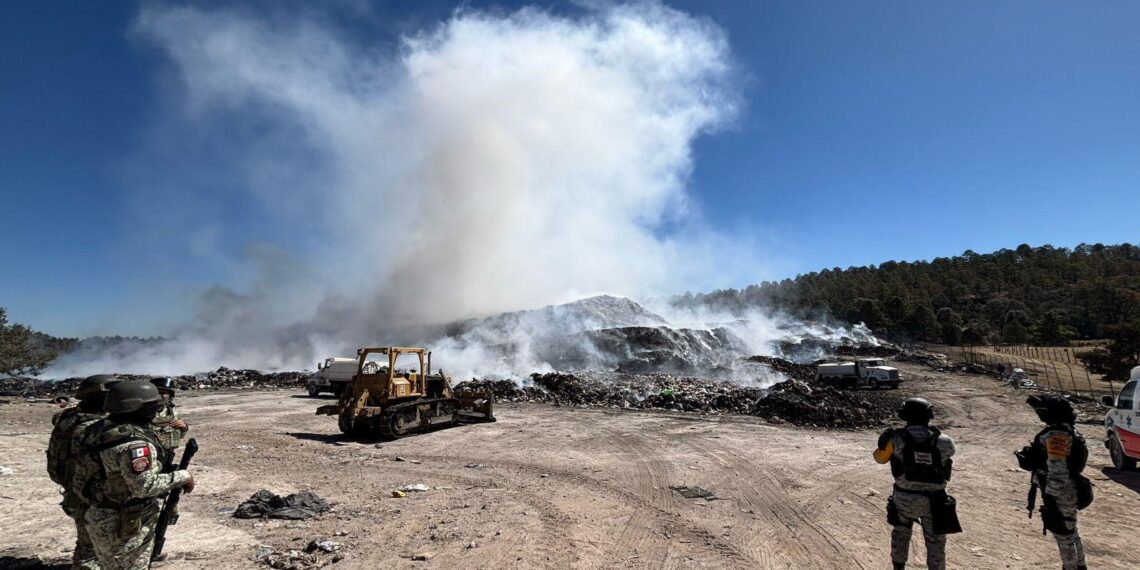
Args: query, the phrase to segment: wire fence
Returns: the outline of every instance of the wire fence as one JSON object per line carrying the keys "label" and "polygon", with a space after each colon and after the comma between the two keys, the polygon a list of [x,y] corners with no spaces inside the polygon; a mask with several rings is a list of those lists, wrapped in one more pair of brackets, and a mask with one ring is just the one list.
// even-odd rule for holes
{"label": "wire fence", "polygon": [[979,368],[984,372],[998,375],[1004,380],[1015,382],[1021,381],[1020,375],[1024,375],[1025,379],[1041,387],[1065,393],[1083,394],[1095,398],[1101,395],[1116,395],[1118,389],[1113,382],[1100,375],[1091,373],[1076,359],[1072,349],[1056,347],[997,346],[971,347],[936,345],[928,345],[928,349],[942,353],[965,365]]}

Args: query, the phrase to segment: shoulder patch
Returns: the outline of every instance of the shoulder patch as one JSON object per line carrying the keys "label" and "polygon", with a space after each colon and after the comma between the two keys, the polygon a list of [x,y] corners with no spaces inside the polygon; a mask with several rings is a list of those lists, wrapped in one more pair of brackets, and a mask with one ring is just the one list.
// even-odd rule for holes
{"label": "shoulder patch", "polygon": [[132,471],[139,473],[145,472],[150,468],[151,462],[150,446],[145,445],[137,446],[128,449],[126,453],[128,454]]}
{"label": "shoulder patch", "polygon": [[1056,433],[1046,438],[1045,446],[1049,460],[1062,460],[1067,459],[1070,453],[1072,443],[1072,439],[1068,434],[1062,433]]}

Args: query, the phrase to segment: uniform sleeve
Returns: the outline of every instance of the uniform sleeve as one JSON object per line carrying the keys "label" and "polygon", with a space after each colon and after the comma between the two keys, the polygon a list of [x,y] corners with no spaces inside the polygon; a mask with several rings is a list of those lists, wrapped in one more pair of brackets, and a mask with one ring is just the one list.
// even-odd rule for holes
{"label": "uniform sleeve", "polygon": [[888,462],[893,454],[895,449],[893,442],[893,430],[889,429],[881,434],[877,443],[877,447],[873,453],[874,460],[880,464],[884,464]]}
{"label": "uniform sleeve", "polygon": [[944,460],[952,458],[956,452],[955,444],[952,438],[946,435],[940,435],[937,445],[940,452]]}
{"label": "uniform sleeve", "polygon": [[1054,430],[1043,434],[1041,438],[1046,454],[1047,475],[1045,493],[1055,496],[1063,494],[1071,483],[1068,464],[1068,459],[1073,447],[1073,439],[1071,435],[1062,430]]}
{"label": "uniform sleeve", "polygon": [[184,470],[178,470],[172,473],[162,473],[162,465],[158,459],[157,450],[148,442],[136,441],[113,448],[104,452],[106,460],[111,460],[121,476],[127,490],[132,498],[138,499],[162,496],[183,485],[189,480],[189,473]]}

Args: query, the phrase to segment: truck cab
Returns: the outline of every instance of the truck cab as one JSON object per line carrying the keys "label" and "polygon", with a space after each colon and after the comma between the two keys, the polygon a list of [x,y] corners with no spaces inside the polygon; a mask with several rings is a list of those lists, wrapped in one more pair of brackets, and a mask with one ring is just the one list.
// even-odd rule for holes
{"label": "truck cab", "polygon": [[1140,387],[1140,365],[1131,370],[1130,379],[1116,396],[1102,396],[1102,404],[1109,408],[1105,418],[1106,437],[1105,446],[1109,450],[1114,467],[1123,470],[1135,470],[1140,456]]}
{"label": "truck cab", "polygon": [[310,397],[316,397],[323,392],[329,392],[338,396],[342,393],[345,387],[350,383],[357,372],[357,358],[331,357],[317,364],[317,372],[310,376],[306,383],[307,392]]}

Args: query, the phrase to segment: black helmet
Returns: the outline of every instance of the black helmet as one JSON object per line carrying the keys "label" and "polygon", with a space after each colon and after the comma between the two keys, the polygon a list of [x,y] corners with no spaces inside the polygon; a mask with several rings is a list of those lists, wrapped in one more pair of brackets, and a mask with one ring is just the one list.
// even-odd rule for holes
{"label": "black helmet", "polygon": [[909,424],[914,425],[923,425],[929,422],[933,417],[933,406],[928,400],[921,398],[908,398],[898,410],[898,417]]}
{"label": "black helmet", "polygon": [[1070,402],[1060,396],[1054,395],[1046,395],[1042,396],[1032,395],[1027,398],[1026,403],[1033,407],[1039,418],[1045,423],[1049,425],[1064,423],[1075,423],[1076,419],[1076,414]]}
{"label": "black helmet", "polygon": [[110,414],[128,414],[146,410],[152,408],[157,410],[162,403],[162,399],[156,387],[151,382],[140,380],[133,380],[118,383],[112,388],[107,396],[104,406],[105,411]]}
{"label": "black helmet", "polygon": [[161,392],[170,392],[172,395],[177,389],[177,384],[172,378],[166,377],[156,377],[158,378],[153,378],[149,381]]}
{"label": "black helmet", "polygon": [[76,392],[75,397],[80,400],[84,400],[93,397],[107,394],[110,388],[121,381],[114,375],[102,374],[88,377],[80,383]]}

